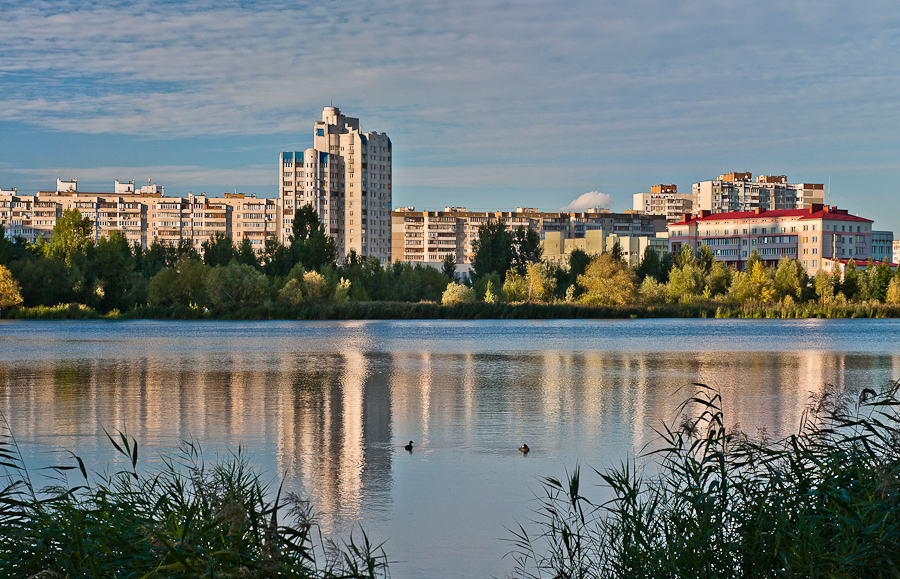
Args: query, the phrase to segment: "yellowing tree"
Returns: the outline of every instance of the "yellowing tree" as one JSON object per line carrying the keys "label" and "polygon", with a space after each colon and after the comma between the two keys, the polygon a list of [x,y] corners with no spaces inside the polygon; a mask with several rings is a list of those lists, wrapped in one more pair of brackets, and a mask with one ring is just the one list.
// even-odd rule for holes
{"label": "yellowing tree", "polygon": [[9,270],[4,266],[0,265],[0,309],[11,307],[21,304],[23,300],[18,283],[14,278]]}
{"label": "yellowing tree", "polygon": [[442,304],[449,305],[463,303],[471,303],[475,301],[475,293],[473,289],[462,284],[455,283],[450,281],[442,295]]}
{"label": "yellowing tree", "polygon": [[526,281],[527,285],[528,299],[531,301],[546,301],[552,299],[556,290],[556,280],[550,273],[544,264],[540,262],[532,262],[527,265]]}
{"label": "yellowing tree", "polygon": [[592,260],[586,269],[584,274],[578,277],[578,284],[586,291],[583,300],[589,303],[612,304],[626,304],[632,301],[635,291],[635,276],[628,264],[621,260],[617,260],[611,254],[602,254]]}
{"label": "yellowing tree", "polygon": [[753,297],[765,303],[772,301],[775,295],[775,291],[772,280],[769,279],[767,268],[763,265],[762,261],[758,261],[754,264],[750,273],[749,281],[752,289]]}
{"label": "yellowing tree", "polygon": [[888,286],[886,294],[886,302],[890,304],[900,304],[900,278],[895,276],[891,278]]}

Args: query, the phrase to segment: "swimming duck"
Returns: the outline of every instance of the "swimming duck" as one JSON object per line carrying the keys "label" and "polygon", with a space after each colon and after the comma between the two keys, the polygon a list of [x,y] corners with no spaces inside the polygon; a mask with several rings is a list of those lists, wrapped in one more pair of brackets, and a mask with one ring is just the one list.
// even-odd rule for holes
{"label": "swimming duck", "polygon": [[411,452],[413,449],[413,442],[411,439],[408,444],[404,446],[404,449]]}
{"label": "swimming duck", "polygon": [[523,444],[519,449],[522,453],[527,454],[530,450],[530,449],[527,444]]}

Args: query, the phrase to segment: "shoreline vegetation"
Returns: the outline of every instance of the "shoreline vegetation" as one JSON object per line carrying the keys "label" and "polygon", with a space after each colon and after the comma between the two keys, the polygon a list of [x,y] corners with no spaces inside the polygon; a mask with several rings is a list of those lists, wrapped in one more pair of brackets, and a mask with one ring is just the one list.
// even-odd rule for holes
{"label": "shoreline vegetation", "polygon": [[520,319],[620,319],[684,318],[777,319],[803,319],[900,318],[900,305],[877,303],[822,304],[815,302],[803,304],[764,304],[760,303],[726,304],[713,302],[699,304],[625,305],[605,305],[550,303],[473,303],[445,305],[434,302],[351,302],[343,304],[311,304],[292,308],[270,303],[243,307],[235,310],[220,310],[196,306],[140,306],[123,313],[115,311],[104,314],[82,304],[63,304],[55,306],[18,307],[4,312],[3,319],[30,320],[229,320],[235,321],[266,320],[441,320]]}
{"label": "shoreline vegetation", "polygon": [[[879,392],[867,387],[853,394],[830,387],[811,399],[796,434],[773,441],[763,431],[753,438],[727,422],[719,392],[702,384],[693,384],[700,389],[679,408],[680,419],[658,431],[657,449],[604,470],[594,470],[598,485],[608,490],[613,497],[598,505],[586,498],[579,466],[564,478],[546,477],[531,522],[509,531],[516,579],[555,577],[594,579],[702,577],[745,579],[780,577],[827,578],[891,578],[900,576],[900,424],[898,382],[890,383]],[[654,475],[643,472],[647,462],[656,467]]]}
{"label": "shoreline vegetation", "polygon": [[154,240],[148,248],[129,243],[118,230],[95,240],[93,224],[76,210],[66,210],[48,240],[7,239],[0,225],[0,315],[8,319],[202,319],[235,320],[467,319],[690,318],[900,318],[900,270],[886,263],[851,261],[810,277],[798,260],[788,257],[766,263],[754,250],[740,271],[717,259],[710,246],[684,247],[676,254],[660,253],[648,247],[636,266],[630,265],[618,244],[609,252],[593,256],[575,249],[564,266],[544,263],[539,234],[522,226],[512,232],[499,220],[482,225],[474,245],[470,275],[457,276],[457,255],[448,251],[441,268],[400,262],[384,265],[375,257],[362,258],[351,252],[339,265],[335,240],[327,235],[314,210],[307,206],[296,211],[288,245],[269,238],[262,249],[245,237],[238,245],[219,232],[203,243],[200,251],[185,239],[174,245]]}
{"label": "shoreline vegetation", "polygon": [[102,472],[90,472],[81,458],[70,451],[71,464],[40,469],[49,484],[40,489],[23,459],[13,434],[6,424],[0,433],[0,576],[9,578],[118,577],[164,578],[169,577],[285,577],[301,579],[372,579],[388,577],[388,561],[380,545],[373,545],[364,532],[341,545],[322,539],[310,502],[263,481],[239,449],[228,457],[209,462],[198,445],[184,440],[177,451],[161,457],[162,466],[149,471],[138,466],[138,442],[124,432],[106,433],[118,459]]}
{"label": "shoreline vegetation", "polygon": [[[752,438],[727,421],[719,391],[702,384],[677,410],[678,419],[660,429],[653,449],[594,474],[613,497],[598,505],[585,496],[579,465],[564,478],[545,477],[532,520],[507,531],[513,570],[508,576],[523,579],[550,577],[603,579],[677,577],[764,578],[777,577],[897,577],[900,570],[900,387],[900,380],[877,391],[868,388],[852,393],[829,387],[811,399],[796,434],[772,441],[764,430]],[[388,555],[362,532],[360,541],[336,545],[317,538],[313,507],[306,500],[262,481],[239,451],[209,463],[196,443],[182,442],[179,451],[163,457],[162,466],[150,472],[138,467],[138,443],[124,432],[106,433],[119,458],[103,472],[90,472],[78,456],[70,452],[71,464],[49,468],[49,487],[37,489],[8,425],[0,434],[0,568],[3,577],[290,577],[321,579],[390,577]]]}

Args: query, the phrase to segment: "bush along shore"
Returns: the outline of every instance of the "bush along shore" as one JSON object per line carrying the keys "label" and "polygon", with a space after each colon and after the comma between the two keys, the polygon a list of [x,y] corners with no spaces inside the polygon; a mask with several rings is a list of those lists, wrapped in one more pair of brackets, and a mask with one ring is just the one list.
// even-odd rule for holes
{"label": "bush along shore", "polygon": [[[768,579],[774,577],[819,578],[892,578],[900,576],[900,406],[897,382],[878,392],[868,387],[854,396],[831,389],[810,402],[798,433],[774,442],[763,435],[754,439],[726,425],[718,392],[698,383],[699,392],[681,406],[682,418],[663,430],[656,450],[618,467],[596,472],[599,482],[613,497],[600,505],[584,497],[580,468],[563,479],[546,478],[534,521],[511,532],[516,578],[563,577],[575,579],[672,578]],[[655,462],[655,475],[642,474],[641,461]]]}
{"label": "bush along shore", "polygon": [[148,248],[130,244],[118,231],[94,240],[91,222],[70,209],[58,222],[50,241],[7,240],[0,225],[0,311],[3,317],[49,319],[59,318],[250,319],[624,318],[631,317],[897,317],[900,306],[900,270],[887,263],[837,262],[827,271],[819,270],[811,278],[800,261],[789,257],[768,263],[753,251],[739,272],[718,260],[710,248],[683,246],[677,255],[648,249],[636,265],[629,264],[618,245],[600,256],[574,250],[565,265],[544,263],[538,235],[523,229],[512,234],[500,223],[492,222],[479,229],[468,276],[457,276],[457,257],[449,252],[439,269],[418,263],[383,264],[375,257],[361,258],[351,251],[339,265],[334,240],[326,235],[314,211],[307,207],[294,221],[294,232],[289,246],[270,239],[264,248],[256,248],[245,238],[238,247],[226,235],[215,235],[202,244],[202,252],[185,240],[173,246],[154,241]]}
{"label": "bush along shore", "polygon": [[67,304],[50,307],[19,307],[3,311],[3,317],[11,319],[112,319],[207,320],[326,320],[453,319],[467,320],[484,319],[596,319],[685,318],[900,318],[900,306],[873,302],[864,303],[826,304],[815,302],[800,304],[763,303],[755,302],[733,304],[710,301],[690,304],[678,303],[650,305],[601,305],[574,303],[543,303],[537,302],[495,303],[475,302],[444,305],[434,302],[362,302],[305,304],[293,307],[270,303],[247,305],[234,309],[191,306],[140,306],[123,313],[114,311],[103,314],[83,304]]}
{"label": "bush along shore", "polygon": [[162,468],[150,473],[138,468],[138,443],[121,432],[108,436],[124,467],[113,474],[90,473],[81,459],[73,455],[71,465],[52,467],[49,487],[36,489],[31,474],[23,463],[11,432],[0,435],[0,462],[5,474],[0,490],[0,577],[13,578],[133,577],[137,578],[278,577],[305,579],[387,578],[388,565],[381,547],[372,545],[364,534],[341,547],[321,543],[308,501],[265,484],[240,452],[215,463],[204,462],[198,446],[183,442],[179,451],[164,458]]}

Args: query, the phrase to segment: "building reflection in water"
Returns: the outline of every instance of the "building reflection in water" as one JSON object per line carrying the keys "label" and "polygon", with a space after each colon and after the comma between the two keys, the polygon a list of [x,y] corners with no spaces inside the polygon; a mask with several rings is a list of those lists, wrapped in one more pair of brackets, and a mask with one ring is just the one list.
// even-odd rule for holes
{"label": "building reflection in water", "polygon": [[191,355],[126,358],[59,360],[0,366],[0,409],[28,455],[36,461],[41,448],[67,448],[102,462],[110,457],[104,429],[124,429],[150,448],[171,448],[177,439],[195,440],[206,446],[244,446],[261,465],[312,500],[326,530],[351,526],[367,513],[391,513],[395,463],[405,441],[415,439],[420,457],[437,448],[455,448],[478,454],[504,455],[524,441],[573,462],[588,454],[619,456],[622,447],[637,451],[653,440],[660,422],[678,420],[672,410],[693,391],[690,382],[703,382],[721,391],[728,420],[752,434],[764,428],[774,437],[793,432],[811,393],[820,395],[827,382],[840,391],[857,389],[900,375],[900,356],[806,352],[772,353],[551,351],[510,353],[382,353],[361,334],[339,353],[243,354],[239,350]]}

